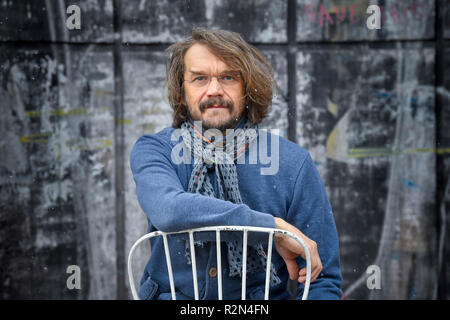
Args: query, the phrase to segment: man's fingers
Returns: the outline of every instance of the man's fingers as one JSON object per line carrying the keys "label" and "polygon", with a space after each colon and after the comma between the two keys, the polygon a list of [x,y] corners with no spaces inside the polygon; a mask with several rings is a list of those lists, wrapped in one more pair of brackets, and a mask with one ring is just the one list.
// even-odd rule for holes
{"label": "man's fingers", "polygon": [[[313,265],[311,272],[311,282],[313,282],[316,280],[320,273],[322,269],[321,263],[320,265]],[[298,282],[303,283],[303,285],[306,281],[307,269],[305,266],[304,268],[300,269],[298,273],[299,277],[298,278]]]}
{"label": "man's fingers", "polygon": [[[299,269],[295,259],[300,256],[304,259],[306,259],[304,248],[296,240],[284,235],[276,235],[275,240],[277,251],[284,260],[291,280],[299,279],[297,280],[303,284],[306,280],[306,267],[299,271]],[[317,243],[303,234],[300,230],[280,219],[276,220],[277,228],[287,230],[302,238],[310,254],[311,264],[311,282],[315,281],[322,269]]]}
{"label": "man's fingers", "polygon": [[298,266],[296,261],[294,260],[288,260],[286,259],[285,261],[289,276],[291,280],[296,280],[298,277]]}
{"label": "man's fingers", "polygon": [[[302,268],[299,272],[298,282],[302,283],[303,285],[306,281],[307,269],[305,266],[304,268]],[[312,271],[311,274],[311,282],[313,281],[312,276]]]}

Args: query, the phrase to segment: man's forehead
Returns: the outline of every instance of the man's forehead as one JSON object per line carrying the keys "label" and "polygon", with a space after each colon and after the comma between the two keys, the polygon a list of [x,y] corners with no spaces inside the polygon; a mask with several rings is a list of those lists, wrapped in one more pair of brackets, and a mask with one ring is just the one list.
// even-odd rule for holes
{"label": "man's forehead", "polygon": [[188,49],[184,57],[184,61],[186,69],[186,71],[196,73],[216,71],[219,72],[228,71],[232,69],[221,59],[215,55],[209,50],[207,46],[200,44],[195,44],[190,48]]}

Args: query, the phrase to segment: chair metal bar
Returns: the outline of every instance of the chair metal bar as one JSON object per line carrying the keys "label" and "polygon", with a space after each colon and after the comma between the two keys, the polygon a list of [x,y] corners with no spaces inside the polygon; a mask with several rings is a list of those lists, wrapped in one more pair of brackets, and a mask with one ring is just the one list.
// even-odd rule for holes
{"label": "chair metal bar", "polygon": [[197,276],[196,259],[194,241],[193,234],[194,230],[190,230],[192,231],[189,231],[190,249],[190,250],[192,269],[193,280],[194,290],[194,296],[195,300],[199,300],[198,287]]}
{"label": "chair metal bar", "polygon": [[268,300],[269,298],[270,281],[271,271],[271,265],[272,249],[273,235],[273,231],[270,231],[269,235],[268,244],[267,260],[266,267],[265,292],[264,299],[264,300]]}
{"label": "chair metal bar", "polygon": [[172,300],[176,300],[176,295],[174,286],[174,282],[172,270],[170,254],[167,238],[167,234],[163,234],[163,240],[165,252],[167,268],[168,270],[170,286],[171,292]]}
{"label": "chair metal bar", "polygon": [[[286,235],[294,239],[304,248],[307,272],[302,298],[302,300],[306,300],[309,292],[311,276],[311,259],[309,250],[301,238],[290,232],[285,230],[259,227],[237,226],[215,226],[213,227],[205,227],[166,233],[159,231],[146,234],[137,240],[132,247],[128,256],[128,272],[131,292],[132,290],[133,299],[138,300],[139,298],[137,294],[132,271],[132,256],[136,248],[142,241],[158,236],[163,236],[165,249],[167,266],[168,270],[172,296],[173,301],[176,299],[169,249],[167,244],[167,240],[166,236],[173,234],[190,233],[190,238],[191,254],[193,261],[193,277],[195,278],[194,283],[194,294],[196,290],[196,300],[198,297],[197,274],[195,264],[195,248],[193,248],[193,232],[216,231],[216,239],[220,240],[220,235],[217,238],[217,234],[221,231],[244,231],[245,253],[242,258],[246,259],[247,243],[246,234],[248,231],[255,232],[264,232],[269,233],[269,240],[267,257],[268,259],[266,269],[266,278],[265,299],[268,298],[268,283],[267,279],[268,269],[271,263],[272,247],[273,234],[281,234]],[[243,270],[242,282],[245,283],[246,279],[245,274],[247,270]],[[221,270],[219,262],[218,265],[219,275],[221,275]],[[218,254],[218,263],[220,258],[221,254]],[[222,298],[222,291],[218,297]],[[220,248],[218,247],[218,253],[220,253]],[[269,270],[269,278],[270,276],[270,269]]]}
{"label": "chair metal bar", "polygon": [[155,236],[154,233],[148,233],[150,234],[146,234],[137,240],[131,248],[129,253],[128,260],[128,274],[130,287],[132,294],[134,300],[139,300],[136,289],[132,270],[132,257],[134,253],[135,250],[140,243],[145,240]]}
{"label": "chair metal bar", "polygon": [[222,275],[221,256],[221,247],[220,234],[220,230],[216,230],[216,249],[217,261],[217,265],[218,289],[218,300],[222,300]]}

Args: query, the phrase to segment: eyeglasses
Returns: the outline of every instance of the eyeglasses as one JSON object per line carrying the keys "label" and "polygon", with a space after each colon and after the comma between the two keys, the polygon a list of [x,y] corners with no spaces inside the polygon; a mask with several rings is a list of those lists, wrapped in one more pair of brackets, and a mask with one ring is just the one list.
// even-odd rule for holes
{"label": "eyeglasses", "polygon": [[240,75],[236,73],[228,73],[224,74],[221,74],[217,76],[205,75],[198,75],[194,76],[191,80],[183,80],[188,82],[195,87],[199,87],[199,88],[207,86],[210,84],[212,78],[217,78],[218,81],[222,86],[227,87],[231,87],[236,85],[240,83]]}

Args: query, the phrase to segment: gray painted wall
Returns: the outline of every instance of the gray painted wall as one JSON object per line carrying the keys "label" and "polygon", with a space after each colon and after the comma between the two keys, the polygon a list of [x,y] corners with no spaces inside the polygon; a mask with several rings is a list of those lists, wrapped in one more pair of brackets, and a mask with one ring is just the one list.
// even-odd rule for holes
{"label": "gray painted wall", "polygon": [[[156,132],[170,125],[172,116],[163,82],[165,74],[164,49],[170,44],[185,37],[194,25],[228,29],[239,32],[265,54],[273,64],[279,88],[270,113],[262,126],[280,129],[281,134],[309,150],[327,188],[338,228],[345,296],[349,299],[413,299],[450,298],[450,268],[447,263],[450,256],[449,226],[450,188],[450,75],[450,2],[443,0],[366,1],[296,0],[193,0],[155,1],[135,0],[0,1],[0,299],[129,299],[130,295],[126,275],[126,257],[132,244],[147,228],[145,216],[137,202],[134,182],[128,165],[130,149],[142,134]],[[383,10],[382,29],[370,31],[366,26],[368,4],[379,4]],[[67,30],[65,8],[76,3],[81,9],[81,30]],[[66,285],[68,265],[79,265],[81,272],[81,290],[69,290]],[[368,290],[366,268],[375,263],[381,270],[381,290]],[[135,279],[139,278],[151,251],[144,244],[135,255]]]}

